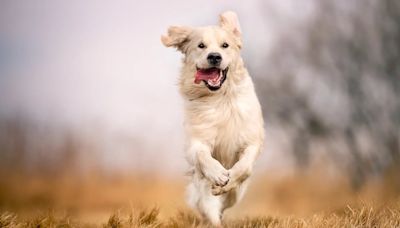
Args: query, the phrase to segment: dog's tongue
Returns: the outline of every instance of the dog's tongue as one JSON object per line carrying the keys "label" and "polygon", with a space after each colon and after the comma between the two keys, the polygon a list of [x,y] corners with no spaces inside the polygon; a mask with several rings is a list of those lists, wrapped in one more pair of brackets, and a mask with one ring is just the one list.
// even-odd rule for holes
{"label": "dog's tongue", "polygon": [[210,68],[212,69],[201,69],[197,70],[197,72],[195,76],[195,83],[198,84],[203,80],[210,80],[210,79],[214,80],[219,77],[219,69],[215,68]]}

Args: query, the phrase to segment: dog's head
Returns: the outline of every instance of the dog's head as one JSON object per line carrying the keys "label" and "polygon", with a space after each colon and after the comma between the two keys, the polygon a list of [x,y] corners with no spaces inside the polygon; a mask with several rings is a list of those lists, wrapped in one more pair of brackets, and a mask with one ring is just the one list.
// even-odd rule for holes
{"label": "dog's head", "polygon": [[168,34],[161,37],[163,44],[168,47],[175,47],[185,55],[184,62],[183,77],[184,83],[191,83],[193,87],[197,88],[202,87],[207,87],[209,91],[218,91],[222,86],[227,78],[228,72],[233,64],[235,64],[239,56],[239,52],[242,44],[241,39],[241,32],[239,23],[235,13],[229,11],[220,15],[220,21],[218,26],[197,27],[171,26],[168,30]]}

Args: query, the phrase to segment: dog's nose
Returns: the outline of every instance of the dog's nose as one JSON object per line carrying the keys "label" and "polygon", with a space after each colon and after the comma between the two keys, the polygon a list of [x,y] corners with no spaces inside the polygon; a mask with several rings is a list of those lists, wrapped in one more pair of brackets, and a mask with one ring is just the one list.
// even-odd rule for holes
{"label": "dog's nose", "polygon": [[209,55],[207,57],[208,63],[211,65],[216,66],[220,65],[220,64],[222,60],[222,56],[218,53],[209,53]]}

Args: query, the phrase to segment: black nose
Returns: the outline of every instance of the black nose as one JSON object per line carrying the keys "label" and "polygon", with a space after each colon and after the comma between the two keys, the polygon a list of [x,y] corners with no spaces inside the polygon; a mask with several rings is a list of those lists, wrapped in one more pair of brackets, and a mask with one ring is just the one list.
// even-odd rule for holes
{"label": "black nose", "polygon": [[210,53],[207,57],[207,59],[210,65],[212,65],[216,66],[220,65],[220,64],[222,60],[222,56],[218,53]]}

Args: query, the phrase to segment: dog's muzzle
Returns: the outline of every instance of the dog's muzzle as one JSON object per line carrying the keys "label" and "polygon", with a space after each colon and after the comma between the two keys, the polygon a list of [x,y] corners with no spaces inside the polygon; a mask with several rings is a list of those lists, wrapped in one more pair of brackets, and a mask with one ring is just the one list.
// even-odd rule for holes
{"label": "dog's muzzle", "polygon": [[221,88],[221,87],[225,80],[227,76],[227,73],[229,69],[228,67],[223,70],[220,69],[215,67],[211,67],[213,68],[203,69],[197,68],[197,71],[195,77],[195,83],[198,84],[202,81],[204,82],[208,89],[212,91],[216,91]]}

